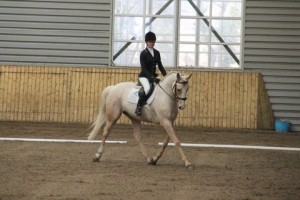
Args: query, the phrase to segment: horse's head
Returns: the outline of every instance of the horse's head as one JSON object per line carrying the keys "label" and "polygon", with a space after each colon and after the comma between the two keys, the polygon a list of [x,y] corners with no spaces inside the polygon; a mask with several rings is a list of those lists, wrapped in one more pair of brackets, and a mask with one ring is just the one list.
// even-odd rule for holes
{"label": "horse's head", "polygon": [[190,78],[192,74],[188,75],[180,75],[180,73],[177,73],[177,77],[174,85],[173,88],[176,100],[177,100],[178,107],[181,111],[182,110],[185,108],[185,102],[187,98],[187,93],[189,89],[188,81]]}

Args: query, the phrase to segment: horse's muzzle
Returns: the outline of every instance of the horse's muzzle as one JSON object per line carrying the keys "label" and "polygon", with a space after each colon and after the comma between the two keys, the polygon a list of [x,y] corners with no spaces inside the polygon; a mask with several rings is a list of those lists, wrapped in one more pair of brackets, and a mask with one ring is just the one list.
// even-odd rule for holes
{"label": "horse's muzzle", "polygon": [[185,105],[181,105],[178,107],[180,110],[184,110],[185,109]]}

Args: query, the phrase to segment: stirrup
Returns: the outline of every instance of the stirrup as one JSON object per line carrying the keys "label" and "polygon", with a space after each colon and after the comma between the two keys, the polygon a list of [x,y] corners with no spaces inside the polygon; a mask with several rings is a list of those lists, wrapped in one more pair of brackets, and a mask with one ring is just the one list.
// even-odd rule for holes
{"label": "stirrup", "polygon": [[138,106],[135,111],[135,113],[137,116],[142,115],[142,107],[140,106]]}

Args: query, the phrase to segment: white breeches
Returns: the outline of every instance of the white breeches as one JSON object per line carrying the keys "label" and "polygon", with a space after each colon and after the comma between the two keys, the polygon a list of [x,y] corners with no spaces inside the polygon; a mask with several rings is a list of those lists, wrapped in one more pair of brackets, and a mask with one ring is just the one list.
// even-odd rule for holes
{"label": "white breeches", "polygon": [[146,95],[149,93],[150,89],[150,84],[148,79],[144,77],[140,77],[139,80],[143,87]]}

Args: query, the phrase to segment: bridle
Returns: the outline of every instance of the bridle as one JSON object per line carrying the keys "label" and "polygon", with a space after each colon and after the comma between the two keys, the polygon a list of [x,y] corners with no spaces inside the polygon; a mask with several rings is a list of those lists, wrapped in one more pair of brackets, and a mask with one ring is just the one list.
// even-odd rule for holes
{"label": "bridle", "polygon": [[175,96],[176,101],[177,100],[181,100],[186,101],[187,99],[187,97],[185,97],[183,98],[178,96],[177,89],[177,83],[180,84],[184,85],[189,83],[187,82],[189,81],[183,81],[181,82],[176,80],[176,81],[172,89],[172,90],[176,91],[174,92]]}
{"label": "bridle", "polygon": [[172,86],[173,95],[170,95],[168,92],[163,89],[159,83],[157,85],[171,98],[176,101],[181,100],[185,101],[188,99],[185,97],[183,98],[178,96],[177,89],[177,84],[181,84],[185,85],[183,84],[188,84],[188,81],[180,81],[176,80],[176,81],[173,87]]}

